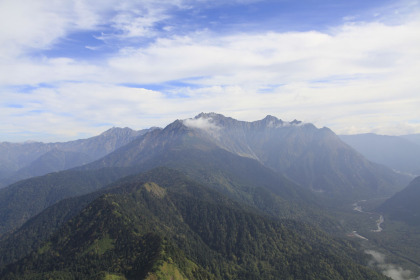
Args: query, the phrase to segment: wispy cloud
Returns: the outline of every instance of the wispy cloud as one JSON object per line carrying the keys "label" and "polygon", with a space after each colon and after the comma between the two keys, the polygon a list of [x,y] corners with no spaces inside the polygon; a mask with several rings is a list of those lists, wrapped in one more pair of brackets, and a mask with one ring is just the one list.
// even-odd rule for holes
{"label": "wispy cloud", "polygon": [[214,123],[211,117],[209,118],[199,117],[201,118],[190,118],[183,120],[183,124],[191,128],[202,130],[211,135],[214,137],[218,138],[219,136],[219,132],[221,128]]}
{"label": "wispy cloud", "polygon": [[372,250],[367,250],[366,253],[372,256],[371,265],[378,267],[382,272],[385,275],[393,279],[394,280],[419,280],[420,276],[416,277],[414,276],[412,271],[404,269],[401,267],[391,264],[387,263],[386,260],[385,255],[376,251]]}
{"label": "wispy cloud", "polygon": [[[332,26],[327,30],[297,31],[284,32],[268,28],[250,32],[239,25],[225,34],[192,22],[191,29],[179,30],[177,12],[192,12],[200,8],[200,13],[223,3],[177,1],[117,1],[111,0],[95,2],[71,1],[5,1],[0,2],[0,114],[4,122],[0,128],[6,138],[9,131],[41,131],[51,134],[74,136],[75,131],[98,133],[99,128],[94,124],[103,123],[141,128],[154,125],[164,125],[174,119],[191,117],[198,112],[214,111],[245,120],[254,120],[272,114],[286,120],[299,119],[321,126],[328,126],[339,133],[374,132],[386,134],[399,134],[420,132],[419,115],[420,100],[417,74],[420,70],[420,26],[418,1],[411,1],[410,11],[394,5],[382,8],[368,21],[363,15],[350,15],[339,25]],[[81,31],[90,32],[99,39],[98,45],[85,44],[96,56],[80,58],[70,53],[52,57],[42,51],[59,47],[70,35]],[[60,123],[72,129],[59,129]],[[14,109],[6,104],[19,104]],[[139,85],[135,87],[123,86],[131,84]]]}
{"label": "wispy cloud", "polygon": [[93,7],[89,7],[81,1],[45,1],[5,0],[0,2],[0,58],[7,58],[25,55],[28,52],[35,50],[51,48],[59,40],[63,38],[71,32],[78,30],[92,29],[98,24],[100,18],[97,13],[92,10]]}

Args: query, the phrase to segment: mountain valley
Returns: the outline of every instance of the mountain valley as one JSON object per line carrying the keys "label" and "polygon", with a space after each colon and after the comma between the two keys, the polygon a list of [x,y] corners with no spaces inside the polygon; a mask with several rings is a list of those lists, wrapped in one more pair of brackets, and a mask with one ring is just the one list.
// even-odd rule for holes
{"label": "mountain valley", "polygon": [[[414,219],[420,214],[412,190],[411,178],[382,165],[369,161],[344,142],[328,128],[317,128],[312,124],[296,121],[286,122],[271,116],[252,122],[239,121],[216,113],[202,113],[193,118],[175,121],[162,129],[155,128],[139,131],[115,128],[87,142],[55,143],[55,147],[76,147],[39,152],[26,151],[32,162],[12,171],[31,177],[0,188],[0,274],[2,279],[366,279],[387,279],[380,267],[368,264],[371,257],[363,251],[381,248],[388,252],[395,251],[380,239],[388,234],[387,222],[401,216],[385,210],[396,198],[371,207],[371,212],[385,214],[384,232],[363,232],[363,228],[376,226],[369,216],[353,210],[352,203],[362,200],[373,201],[407,193],[398,203],[407,206]],[[397,262],[405,257],[420,263],[417,255],[393,254]],[[366,242],[348,235],[355,230],[370,240]],[[13,174],[10,170],[1,169],[0,174]],[[80,156],[90,150],[89,157]],[[413,204],[406,204],[410,196]],[[418,226],[410,224],[414,231]]]}

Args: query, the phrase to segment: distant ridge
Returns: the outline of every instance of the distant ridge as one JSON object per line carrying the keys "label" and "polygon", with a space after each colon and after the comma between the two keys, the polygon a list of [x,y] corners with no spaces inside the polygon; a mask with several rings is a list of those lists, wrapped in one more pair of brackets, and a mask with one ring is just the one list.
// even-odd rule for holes
{"label": "distant ridge", "polygon": [[20,143],[0,142],[0,184],[4,186],[20,180],[49,173],[68,169],[88,163],[100,158],[124,145],[128,143],[137,137],[146,133],[154,128],[137,131],[127,128],[121,128],[113,127],[97,136],[86,139],[81,139],[73,141],[52,143],[30,142]]}
{"label": "distant ridge", "polygon": [[341,135],[340,138],[345,142],[371,161],[385,165],[393,169],[403,173],[408,174],[414,177],[420,174],[420,144],[416,143],[415,139],[420,139],[415,137],[410,137],[410,135],[404,136],[395,136],[379,135],[371,133],[366,134],[348,135]]}

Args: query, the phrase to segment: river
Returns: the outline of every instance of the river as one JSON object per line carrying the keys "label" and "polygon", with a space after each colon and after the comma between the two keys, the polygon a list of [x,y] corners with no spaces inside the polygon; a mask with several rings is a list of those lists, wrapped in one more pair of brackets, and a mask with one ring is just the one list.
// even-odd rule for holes
{"label": "river", "polygon": [[381,226],[381,225],[384,221],[384,219],[383,215],[380,215],[379,219],[376,221],[377,227],[377,229],[371,231],[374,232],[381,232],[383,230]]}
{"label": "river", "polygon": [[[365,200],[355,202],[352,206],[353,206],[353,210],[361,213],[365,213],[373,215],[377,215],[377,213],[367,212],[363,211],[363,209],[360,203],[363,202],[367,201]],[[380,232],[384,229],[380,226],[384,223],[384,219],[383,215],[380,215],[378,219],[376,220],[376,224],[377,228],[370,231],[375,232]],[[353,231],[350,235],[364,240],[368,240],[366,237],[362,236],[355,231]]]}

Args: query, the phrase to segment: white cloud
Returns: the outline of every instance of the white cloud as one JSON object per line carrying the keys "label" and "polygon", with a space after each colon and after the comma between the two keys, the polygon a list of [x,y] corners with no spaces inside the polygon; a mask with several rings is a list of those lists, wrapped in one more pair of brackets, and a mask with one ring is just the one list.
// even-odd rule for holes
{"label": "white cloud", "polygon": [[406,270],[401,267],[391,264],[387,263],[386,260],[385,255],[376,251],[372,250],[366,250],[366,253],[372,256],[372,259],[370,265],[376,266],[377,267],[381,270],[383,274],[393,279],[394,280],[416,280],[420,279],[420,276],[415,278],[413,278],[413,272],[409,270]]}
{"label": "white cloud", "polygon": [[193,118],[191,118],[183,120],[183,124],[187,126],[188,127],[203,130],[209,134],[215,136],[217,136],[218,132],[221,128],[214,123],[213,122],[212,118],[207,118],[202,117],[198,118],[191,119]]}
{"label": "white cloud", "polygon": [[13,57],[24,56],[27,51],[49,49],[60,40],[70,33],[79,30],[88,30],[96,27],[100,20],[103,12],[102,8],[108,1],[102,1],[98,4],[91,1],[87,5],[87,2],[78,0],[72,1],[50,1],[42,0],[38,1],[22,0],[2,0],[0,4],[0,59]]}
{"label": "white cloud", "polygon": [[43,83],[46,84],[72,80],[84,82],[91,81],[100,81],[97,79],[102,77],[101,73],[105,70],[99,66],[83,62],[68,58],[50,58],[43,57],[39,58],[26,58],[4,59],[0,65],[0,83],[2,86],[25,85],[35,85]]}
{"label": "white cloud", "polygon": [[[364,129],[381,133],[399,134],[419,131],[420,125],[408,121],[420,119],[417,109],[420,105],[419,86],[416,75],[420,70],[420,35],[417,31],[420,27],[420,22],[416,20],[399,25],[387,25],[380,23],[363,23],[346,25],[336,29],[330,34],[315,32],[283,33],[269,33],[257,35],[240,35],[221,37],[215,37],[211,34],[201,33],[183,37],[160,40],[146,49],[128,50],[110,61],[110,65],[128,80],[148,84],[183,79],[204,89],[197,90],[180,89],[203,103],[208,95],[213,97],[207,100],[208,110],[238,112],[245,111],[248,116],[255,115],[261,111],[291,118],[301,118],[307,121],[329,126],[341,133],[356,132],[364,132]],[[267,85],[274,85],[265,95],[258,94],[259,89]],[[220,86],[223,93],[219,95],[216,86]],[[203,95],[206,90],[216,90]]]}
{"label": "white cloud", "polygon": [[[170,8],[188,9],[188,2],[158,1],[101,1],[97,3],[80,1],[4,1],[0,2],[0,97],[1,117],[22,130],[54,131],[58,134],[73,135],[75,130],[89,131],[94,124],[106,123],[137,128],[166,124],[175,119],[191,117],[199,112],[218,112],[244,120],[255,120],[271,114],[287,120],[298,119],[322,126],[328,126],[339,133],[374,132],[386,134],[420,133],[420,101],[418,77],[420,70],[420,23],[417,10],[389,24],[382,22],[348,22],[325,33],[317,31],[303,32],[264,32],[257,34],[240,33],[220,35],[207,30],[200,30],[182,35],[155,39],[148,45],[123,45],[118,51],[96,60],[68,58],[33,57],[29,50],[51,48],[70,33],[80,30],[101,30],[103,22],[110,23],[114,29],[104,39],[113,37],[117,39],[159,36],[153,26],[170,18]],[[121,86],[123,84],[134,84],[152,88],[161,82],[170,86],[152,91]],[[72,129],[60,130],[54,120],[64,123]],[[22,108],[8,108],[6,104],[18,103]],[[32,113],[30,117],[36,125],[28,121],[29,111],[42,113]]]}
{"label": "white cloud", "polygon": [[[45,2],[33,1],[18,1],[6,0],[0,2],[0,35],[1,57],[7,57],[11,55],[19,55],[22,48],[46,48],[57,38],[64,35],[63,26],[65,23],[58,15],[48,10]],[[40,10],[46,11],[41,16],[37,15]]]}
{"label": "white cloud", "polygon": [[[161,102],[164,98],[161,93],[144,89],[121,87],[109,84],[65,83],[56,88],[38,88],[29,93],[17,94],[13,92],[9,92],[0,96],[0,103],[7,104],[20,104],[17,108],[12,107],[0,111],[0,118],[8,121],[6,126],[2,125],[2,130],[12,137],[19,131],[24,131],[28,134],[33,133],[47,134],[50,138],[58,140],[69,139],[74,139],[80,134],[97,134],[112,126],[127,126],[138,129],[167,124],[176,116],[172,115],[169,107],[166,111]],[[167,114],[166,118],[159,114]],[[52,136],[51,131],[57,135]],[[157,112],[155,108],[160,108]]]}
{"label": "white cloud", "polygon": [[122,38],[140,36],[146,36],[154,24],[166,18],[165,10],[171,7],[176,7],[182,5],[176,1],[138,1],[98,0],[90,1],[74,0],[70,1],[42,0],[35,1],[27,0],[2,0],[0,4],[0,58],[24,56],[27,51],[49,49],[70,34],[78,31],[97,30],[112,27],[112,32],[103,38],[115,37]]}
{"label": "white cloud", "polygon": [[321,80],[346,82],[346,80],[365,79],[387,80],[390,76],[408,74],[413,78],[415,71],[419,68],[420,52],[417,46],[420,45],[420,36],[417,31],[420,27],[420,20],[399,26],[389,26],[377,23],[344,26],[334,31],[333,35],[316,32],[282,33],[269,33],[258,35],[237,35],[221,37],[206,32],[158,40],[153,44],[145,48],[122,50],[119,55],[109,60],[109,65],[121,75],[120,79],[142,83],[158,83],[173,80],[195,78],[189,82],[200,85],[228,85],[259,86],[267,84],[283,84]]}
{"label": "white cloud", "polygon": [[136,37],[151,37],[157,34],[154,31],[154,27],[156,23],[168,18],[164,11],[160,9],[155,9],[145,8],[141,9],[135,8],[129,10],[125,7],[124,11],[117,13],[111,20],[113,28],[122,32],[122,34],[118,34],[117,37],[125,38]]}

